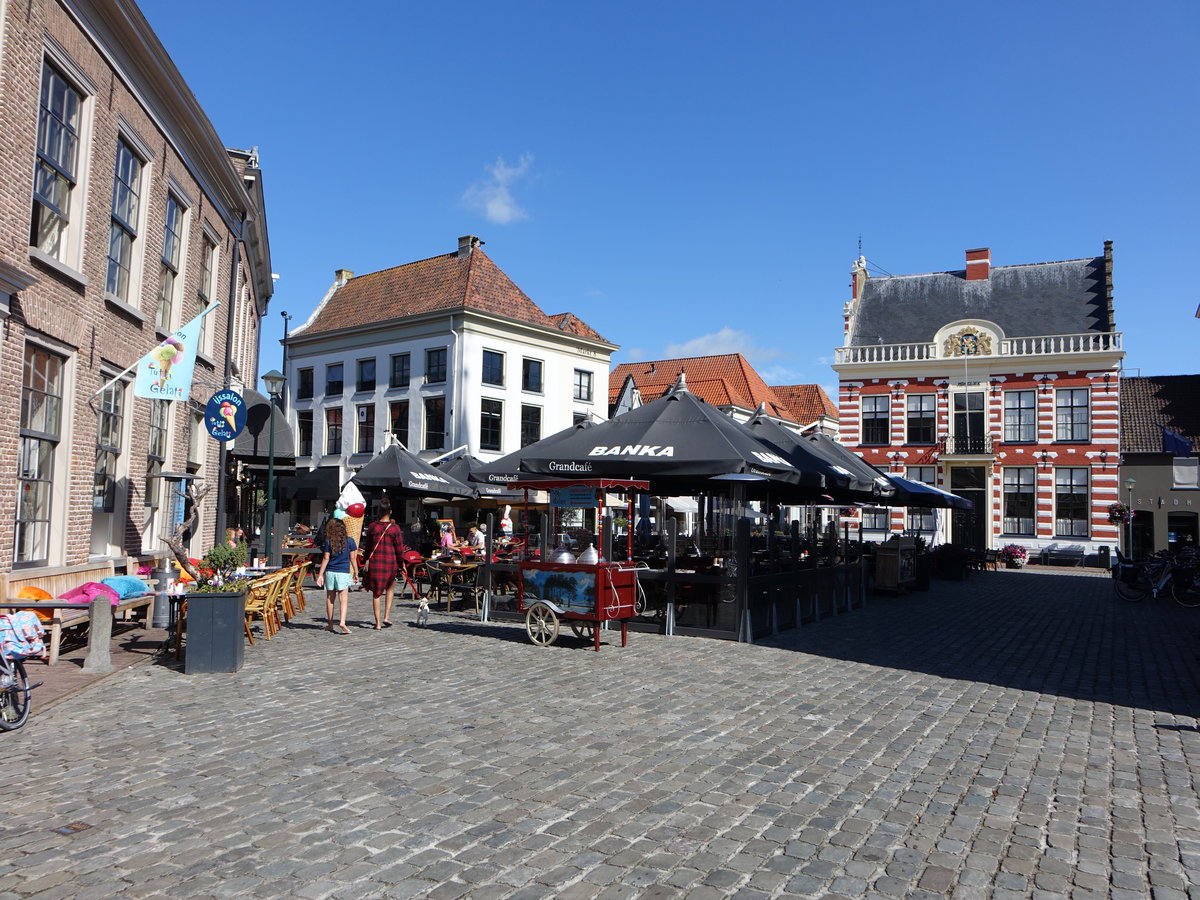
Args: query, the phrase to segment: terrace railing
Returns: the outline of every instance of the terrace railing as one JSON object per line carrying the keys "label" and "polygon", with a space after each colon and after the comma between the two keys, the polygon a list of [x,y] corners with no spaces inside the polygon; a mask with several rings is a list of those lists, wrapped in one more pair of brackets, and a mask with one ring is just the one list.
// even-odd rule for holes
{"label": "terrace railing", "polygon": [[[996,353],[980,357],[1030,357],[1069,354],[1081,354],[1119,351],[1123,350],[1123,334],[1119,332],[1088,332],[1077,334],[1050,335],[1008,338],[996,342]],[[914,343],[862,345],[836,348],[836,364],[877,364],[951,358],[940,352],[937,342],[916,342]]]}

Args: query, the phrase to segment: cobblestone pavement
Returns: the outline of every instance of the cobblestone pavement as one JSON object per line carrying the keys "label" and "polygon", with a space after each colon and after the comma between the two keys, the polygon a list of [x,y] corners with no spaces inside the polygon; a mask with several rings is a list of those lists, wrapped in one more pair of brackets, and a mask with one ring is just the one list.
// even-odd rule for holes
{"label": "cobblestone pavement", "polygon": [[[1197,897],[1200,893],[1198,611],[1163,600],[1133,605],[1114,599],[1103,577],[1026,571],[977,574],[964,583],[935,581],[932,592],[887,599],[759,645],[633,633],[624,650],[615,632],[599,654],[570,637],[547,649],[531,646],[521,628],[435,613],[429,629],[410,628],[411,606],[399,608],[396,628],[332,636],[307,611],[273,641],[248,648],[246,666],[235,676],[186,676],[166,664],[131,669],[63,702],[1,740],[0,896],[45,898],[172,897],[691,897]],[[357,594],[352,613],[365,623],[370,602]],[[52,830],[78,821],[91,827],[64,835]]]}

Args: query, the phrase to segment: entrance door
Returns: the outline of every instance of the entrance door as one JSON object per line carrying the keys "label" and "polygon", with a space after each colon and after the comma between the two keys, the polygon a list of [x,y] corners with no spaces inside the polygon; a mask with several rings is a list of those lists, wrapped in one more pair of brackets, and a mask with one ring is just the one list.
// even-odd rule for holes
{"label": "entrance door", "polygon": [[956,466],[949,469],[951,492],[973,502],[974,510],[951,510],[951,541],[961,546],[977,549],[987,549],[989,544],[986,528],[987,519],[986,510],[986,468],[981,466]]}
{"label": "entrance door", "polygon": [[986,452],[986,434],[983,391],[957,392],[953,395],[954,414],[954,430],[953,441],[955,454],[976,454]]}

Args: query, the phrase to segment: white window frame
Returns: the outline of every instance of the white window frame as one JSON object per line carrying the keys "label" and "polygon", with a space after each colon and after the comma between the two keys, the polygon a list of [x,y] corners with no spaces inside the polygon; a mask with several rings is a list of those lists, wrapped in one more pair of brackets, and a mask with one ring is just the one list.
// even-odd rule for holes
{"label": "white window frame", "polygon": [[[1037,443],[1037,398],[1035,389],[1005,390],[1003,400],[1003,442],[1008,443]],[[1025,401],[1032,399],[1032,404],[1027,406]]]}
{"label": "white window frame", "polygon": [[[163,223],[163,244],[160,262],[159,286],[156,304],[156,325],[159,331],[169,335],[183,324],[181,320],[180,298],[182,294],[190,212],[189,206],[176,190],[170,189],[167,194]],[[171,226],[171,212],[174,205],[177,218],[174,231]]]}

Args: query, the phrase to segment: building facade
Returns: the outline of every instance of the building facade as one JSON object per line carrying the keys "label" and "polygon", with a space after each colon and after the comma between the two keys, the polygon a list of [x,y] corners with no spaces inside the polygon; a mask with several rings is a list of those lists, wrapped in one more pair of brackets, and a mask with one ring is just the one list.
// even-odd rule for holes
{"label": "building facade", "polygon": [[[0,568],[65,566],[110,558],[123,567],[131,556],[162,555],[168,496],[162,473],[188,473],[214,482],[193,541],[193,551],[210,545],[216,532],[223,452],[203,428],[203,400],[238,374],[252,378],[257,364],[257,326],[271,292],[270,265],[256,154],[228,151],[136,5],[128,0],[33,0],[2,4],[3,36],[0,51],[0,144],[8,173],[0,183],[0,369],[0,446],[6,448],[0,485],[0,514],[14,524],[0,554]],[[205,319],[191,397],[185,402],[134,398],[130,367],[171,333],[217,302],[221,306]]]}
{"label": "building facade", "polygon": [[481,240],[466,235],[455,252],[356,277],[344,269],[307,322],[290,332],[285,342],[288,412],[296,437],[297,470],[334,470],[339,485],[383,448],[387,434],[428,460],[462,450],[489,462],[589,417],[607,419],[607,386],[611,354],[617,349],[571,312],[548,316],[510,280],[483,251]]}
{"label": "building facade", "polygon": [[992,267],[987,249],[968,250],[964,270],[916,275],[871,277],[861,257],[852,269],[852,295],[844,310],[844,341],[837,353],[841,442],[879,468],[953,492],[974,502],[974,512],[935,513],[927,509],[868,510],[852,517],[866,539],[879,540],[891,532],[910,531],[984,550],[1015,542],[1031,550],[1068,549],[1091,553],[1116,544],[1120,529],[1108,519],[1108,507],[1119,498],[1120,368],[1124,353],[1113,315],[1112,244],[1106,241],[1103,256],[1057,262]]}

